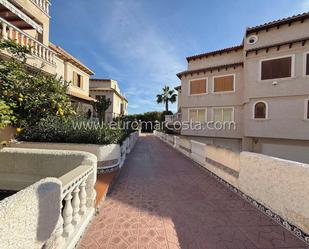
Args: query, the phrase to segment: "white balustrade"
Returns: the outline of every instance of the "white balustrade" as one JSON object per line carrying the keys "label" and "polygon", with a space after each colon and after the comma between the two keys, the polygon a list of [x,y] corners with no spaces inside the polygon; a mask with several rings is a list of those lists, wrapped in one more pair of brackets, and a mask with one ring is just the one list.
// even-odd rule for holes
{"label": "white balustrade", "polygon": [[44,60],[44,61],[49,63],[55,65],[55,52],[42,43],[37,40],[26,33],[0,17],[1,40],[2,39],[8,39],[15,40],[17,44],[28,47],[32,53],[32,55],[34,55]]}
{"label": "white balustrade", "polygon": [[[63,186],[63,206],[60,219],[52,237],[51,238],[52,242],[48,241],[45,246],[45,248],[52,249],[61,249],[74,248],[89,221],[94,213],[95,193],[94,186],[96,179],[96,173],[94,169],[90,167],[84,166],[79,166],[79,173],[81,168],[84,172],[73,179]],[[73,173],[72,175],[77,175]]]}
{"label": "white balustrade", "polygon": [[49,15],[49,8],[50,2],[47,0],[31,0],[32,2],[44,12],[48,15]]}

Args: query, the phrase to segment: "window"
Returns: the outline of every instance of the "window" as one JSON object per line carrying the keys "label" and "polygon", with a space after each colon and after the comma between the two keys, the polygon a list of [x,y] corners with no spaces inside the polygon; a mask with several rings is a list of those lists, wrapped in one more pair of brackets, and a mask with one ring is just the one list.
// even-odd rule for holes
{"label": "window", "polygon": [[213,121],[215,122],[219,122],[234,121],[234,108],[232,107],[220,107],[216,108],[213,108]]}
{"label": "window", "polygon": [[190,95],[199,94],[203,94],[207,93],[207,79],[199,79],[195,80],[191,80],[190,83]]}
{"label": "window", "polygon": [[213,78],[214,82],[213,91],[216,92],[229,92],[234,91],[234,86],[235,76],[233,75],[226,75],[224,76],[218,76]]}
{"label": "window", "polygon": [[206,120],[206,109],[190,109],[189,112],[189,120],[195,122],[205,122]]}
{"label": "window", "polygon": [[254,118],[257,119],[266,119],[267,117],[267,104],[264,102],[257,102],[256,104],[255,102],[254,109]]}
{"label": "window", "polygon": [[288,56],[288,57],[266,60],[261,61],[261,80],[275,79],[292,77],[292,56]]}
{"label": "window", "polygon": [[73,85],[80,87],[82,87],[83,81],[83,77],[79,74],[77,72],[73,71]]}
{"label": "window", "polygon": [[306,55],[305,58],[305,62],[306,68],[305,69],[306,75],[309,75],[309,52],[304,55]]}

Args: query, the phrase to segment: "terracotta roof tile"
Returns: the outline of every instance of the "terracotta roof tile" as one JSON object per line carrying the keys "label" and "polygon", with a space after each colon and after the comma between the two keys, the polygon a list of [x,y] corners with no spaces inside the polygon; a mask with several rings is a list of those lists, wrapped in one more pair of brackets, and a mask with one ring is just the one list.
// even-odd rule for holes
{"label": "terracotta roof tile", "polygon": [[236,62],[238,63],[227,64],[214,66],[212,67],[203,68],[194,70],[189,70],[181,72],[177,74],[177,77],[181,79],[182,76],[185,76],[189,74],[193,74],[197,73],[197,74],[210,71],[218,70],[222,69],[235,68],[239,66],[243,66],[243,62]]}
{"label": "terracotta roof tile", "polygon": [[192,60],[199,59],[204,57],[208,57],[209,56],[218,54],[225,53],[233,51],[238,51],[239,49],[243,49],[243,44],[242,44],[240,45],[239,45],[222,49],[208,52],[195,55],[191,56],[190,56],[186,58],[188,62]]}
{"label": "terracotta roof tile", "polygon": [[51,49],[55,51],[60,58],[66,61],[68,61],[83,71],[90,75],[91,75],[95,74],[86,66],[77,59],[71,55],[69,53],[59,46],[55,45],[51,43],[50,42],[49,46]]}
{"label": "terracotta roof tile", "polygon": [[247,28],[246,33],[247,35],[251,33],[270,28],[275,27],[279,25],[282,25],[298,21],[301,21],[305,19],[309,18],[309,12],[305,12],[305,13],[300,14],[289,17],[284,18],[276,20],[269,22],[256,26]]}

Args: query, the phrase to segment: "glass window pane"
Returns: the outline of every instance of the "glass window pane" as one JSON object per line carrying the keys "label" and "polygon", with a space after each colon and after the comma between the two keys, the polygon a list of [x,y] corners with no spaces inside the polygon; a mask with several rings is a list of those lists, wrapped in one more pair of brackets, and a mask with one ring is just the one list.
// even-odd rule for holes
{"label": "glass window pane", "polygon": [[190,110],[189,117],[190,120],[195,121],[197,120],[197,111],[195,110]]}
{"label": "glass window pane", "polygon": [[197,121],[201,122],[205,122],[205,110],[198,110],[198,114]]}
{"label": "glass window pane", "polygon": [[224,108],[223,111],[223,121],[233,121],[233,112],[232,108]]}
{"label": "glass window pane", "polygon": [[217,108],[213,110],[214,114],[214,120],[212,120],[216,122],[217,121],[222,121],[222,108]]}

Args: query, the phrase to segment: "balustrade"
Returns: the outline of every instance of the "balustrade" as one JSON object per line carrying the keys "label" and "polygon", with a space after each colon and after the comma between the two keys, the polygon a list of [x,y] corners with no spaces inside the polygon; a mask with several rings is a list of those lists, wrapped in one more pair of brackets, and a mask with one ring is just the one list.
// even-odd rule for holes
{"label": "balustrade", "polygon": [[11,24],[4,19],[0,17],[1,40],[2,39],[8,39],[15,40],[17,44],[28,47],[29,49],[32,53],[32,55],[36,56],[42,59],[47,62],[55,65],[55,52],[53,51],[45,45],[40,42],[23,31],[16,27]]}

